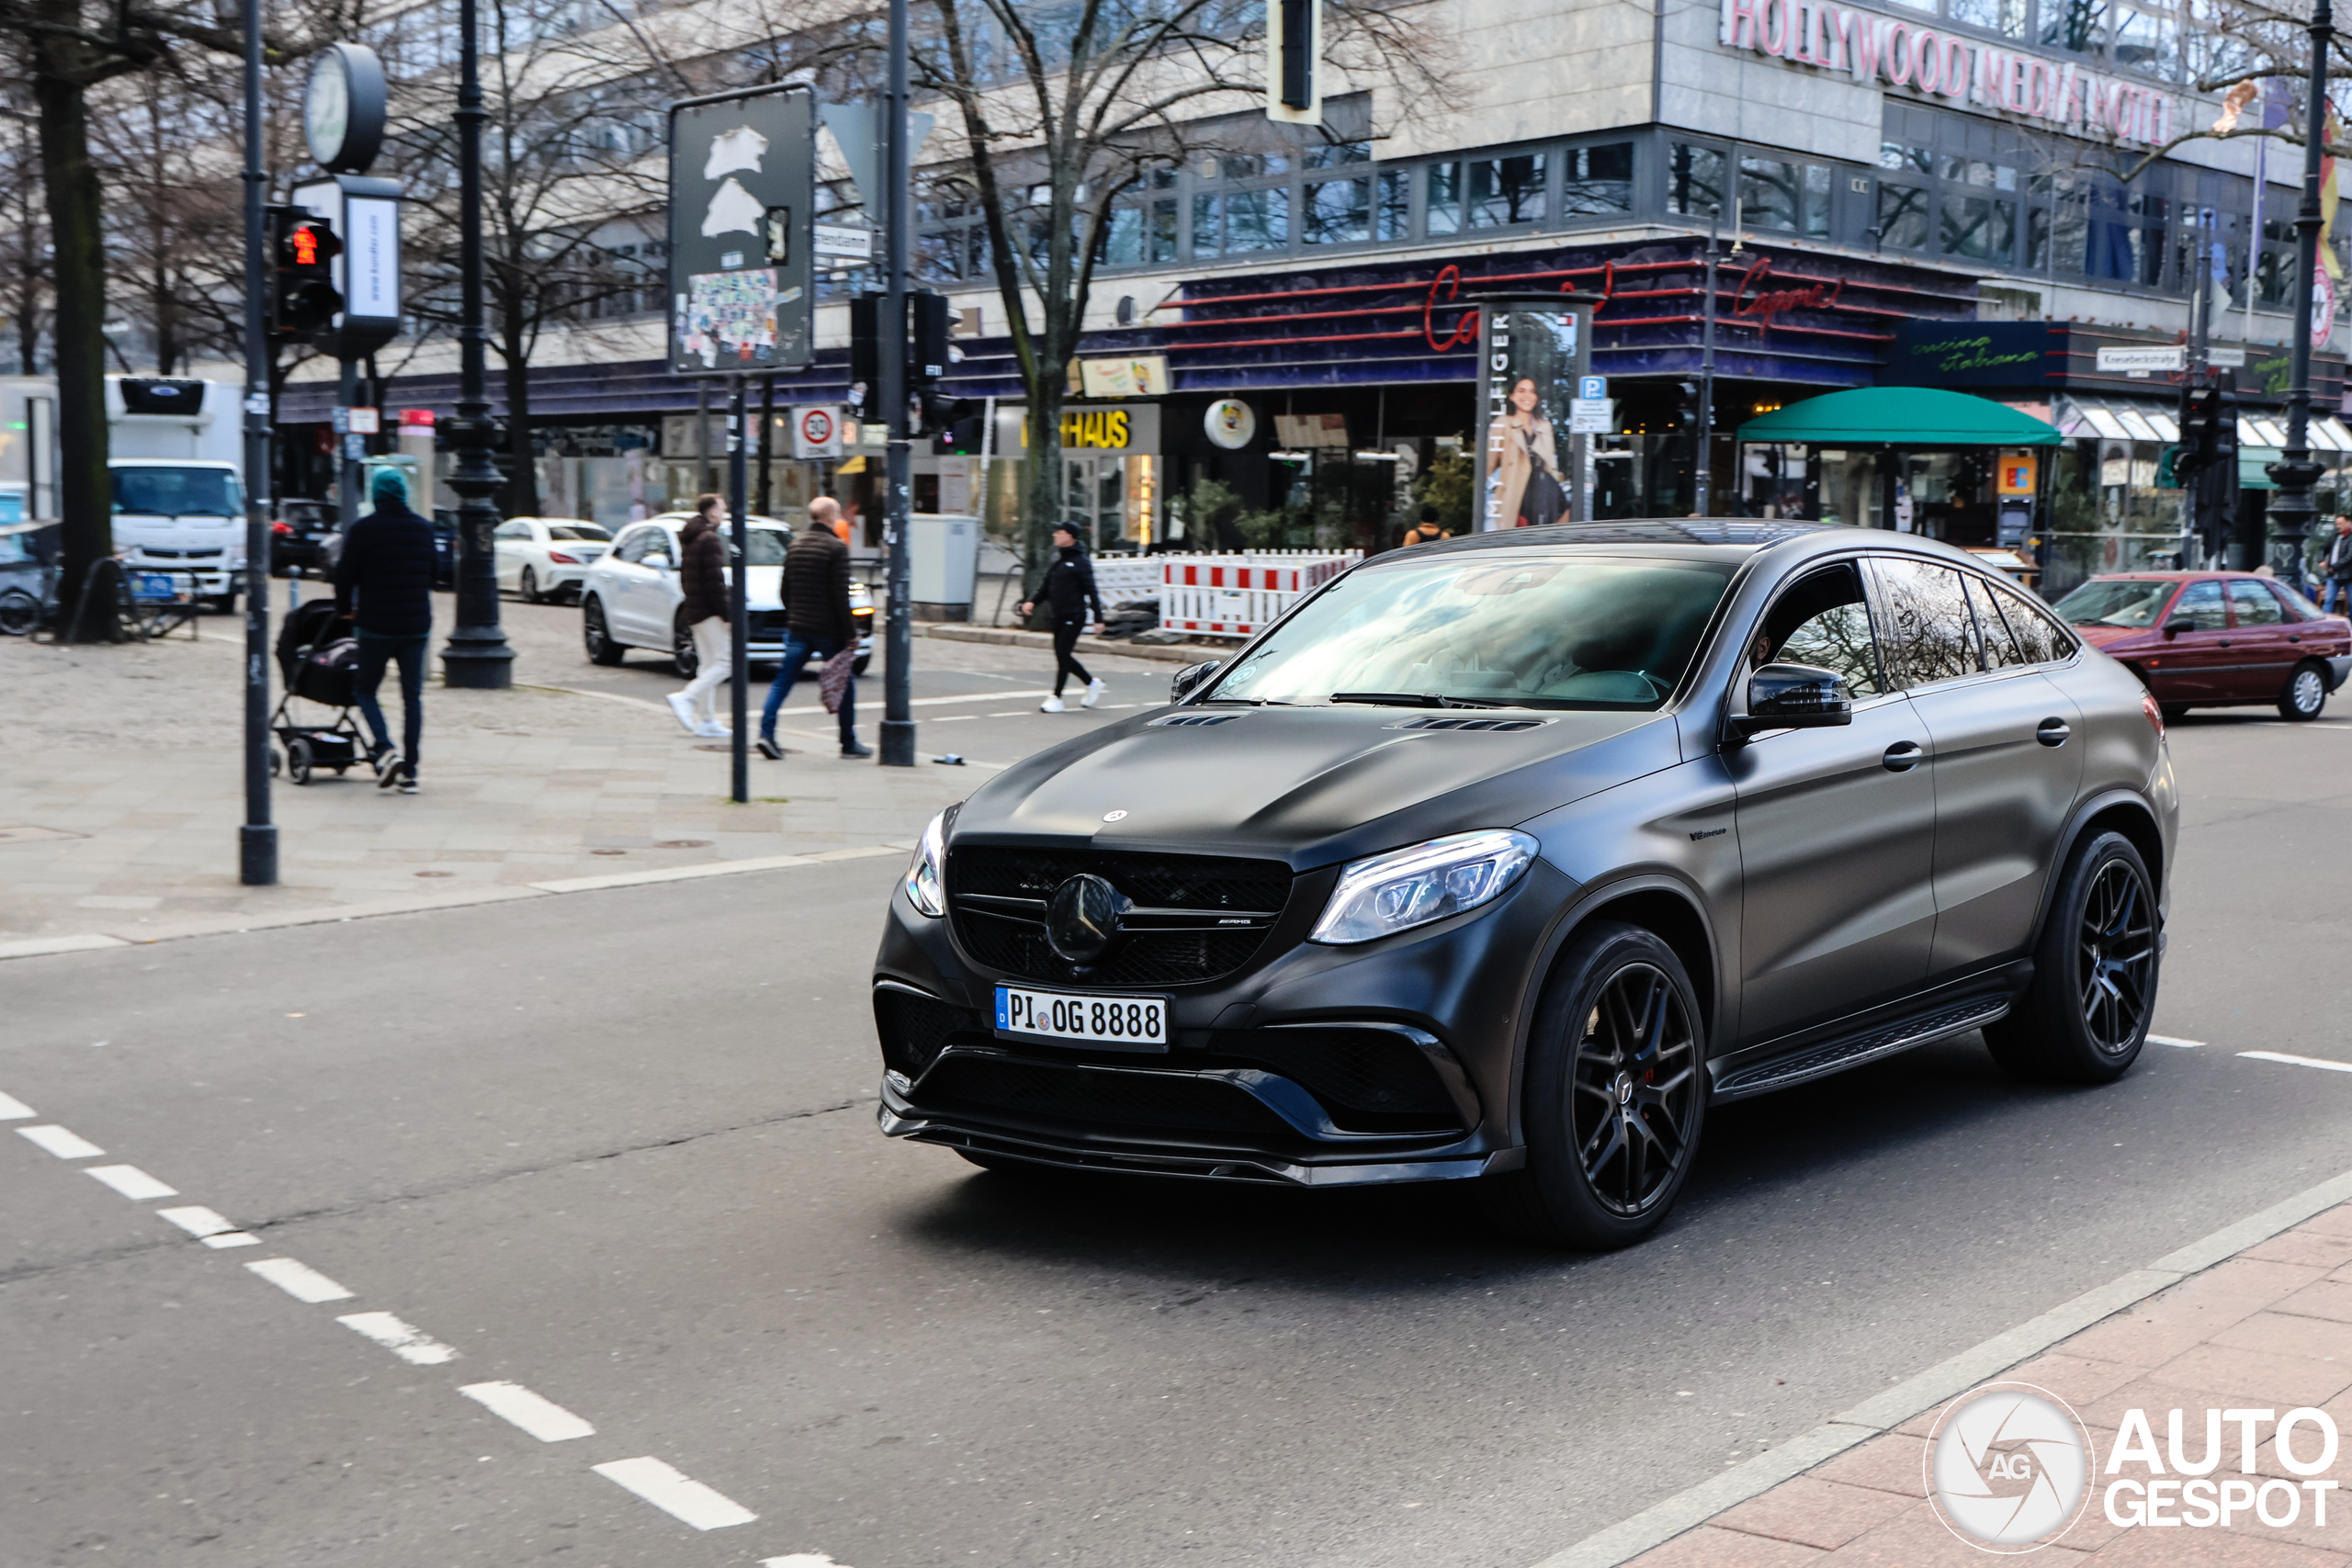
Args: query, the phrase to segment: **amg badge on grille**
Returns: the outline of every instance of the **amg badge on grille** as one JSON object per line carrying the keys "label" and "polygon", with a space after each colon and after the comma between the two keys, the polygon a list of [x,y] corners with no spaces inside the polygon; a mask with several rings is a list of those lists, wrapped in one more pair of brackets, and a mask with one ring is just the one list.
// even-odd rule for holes
{"label": "amg badge on grille", "polygon": [[1091,874],[1079,874],[1059,884],[1047,901],[1046,928],[1048,942],[1056,953],[1075,965],[1091,964],[1106,951],[1119,931],[1121,919],[1132,903],[1104,878]]}

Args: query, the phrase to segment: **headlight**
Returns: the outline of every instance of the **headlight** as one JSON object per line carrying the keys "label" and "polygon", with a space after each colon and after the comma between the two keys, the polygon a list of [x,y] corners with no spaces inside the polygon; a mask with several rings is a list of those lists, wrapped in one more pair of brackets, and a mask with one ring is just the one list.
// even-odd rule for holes
{"label": "headlight", "polygon": [[1476,908],[1496,898],[1519,878],[1540,848],[1533,837],[1515,830],[1495,829],[1451,836],[1348,864],[1308,940],[1332,945],[1363,942]]}
{"label": "headlight", "polygon": [[909,899],[921,914],[935,918],[944,915],[944,837],[950,812],[944,811],[933,817],[925,828],[903,882]]}

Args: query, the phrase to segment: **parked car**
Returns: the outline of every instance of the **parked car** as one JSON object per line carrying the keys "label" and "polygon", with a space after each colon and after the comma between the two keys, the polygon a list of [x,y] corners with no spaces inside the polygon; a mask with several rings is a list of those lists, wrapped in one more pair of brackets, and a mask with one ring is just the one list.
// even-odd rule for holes
{"label": "parked car", "polygon": [[[689,630],[677,620],[683,598],[675,565],[683,557],[676,536],[693,514],[677,511],[625,526],[607,553],[586,571],[579,592],[584,648],[592,663],[618,665],[630,647],[659,650],[670,656],[682,674],[690,678],[697,664]],[[749,517],[751,569],[746,583],[750,624],[749,658],[752,664],[775,664],[782,658],[785,632],[780,593],[782,559],[792,532],[789,525],[775,518]],[[873,607],[869,587],[853,578],[850,589],[852,613],[860,628],[854,671],[865,674],[871,659]]]}
{"label": "parked car", "polygon": [[55,607],[56,523],[19,522],[0,525],[0,636],[28,636],[53,615]]}
{"label": "parked car", "polygon": [[297,498],[279,501],[277,516],[272,519],[270,565],[272,575],[285,577],[296,569],[313,573],[323,573],[330,566],[325,543],[338,532],[337,505],[332,502]]}
{"label": "parked car", "polygon": [[2178,805],[2159,711],[2137,682],[2020,590],[1946,545],[1904,536],[1809,525],[1690,521],[1506,530],[1381,555],[1331,581],[1224,661],[1177,674],[1172,705],[1086,731],[995,775],[929,825],[891,902],[874,975],[884,1134],[946,1145],[980,1166],[1143,1173],[1309,1188],[1471,1178],[1509,1224],[1556,1243],[1608,1247],[1639,1240],[1662,1222],[1699,1148],[1707,1110],[1980,1029],[1999,1065],[2020,1077],[2094,1084],[2120,1077],[2140,1053],[2154,1007]]}
{"label": "parked car", "polygon": [[2096,576],[2060,600],[2055,609],[2086,640],[2132,671],[2156,697],[2167,719],[2176,719],[2196,706],[2271,705],[2288,720],[2315,719],[2352,670],[2352,620],[2324,615],[2302,596],[2268,577],[2245,572],[2148,572]]}
{"label": "parked car", "polygon": [[594,523],[561,518],[512,518],[500,525],[492,535],[499,586],[534,604],[563,594],[576,599],[587,570],[612,547],[612,534]]}

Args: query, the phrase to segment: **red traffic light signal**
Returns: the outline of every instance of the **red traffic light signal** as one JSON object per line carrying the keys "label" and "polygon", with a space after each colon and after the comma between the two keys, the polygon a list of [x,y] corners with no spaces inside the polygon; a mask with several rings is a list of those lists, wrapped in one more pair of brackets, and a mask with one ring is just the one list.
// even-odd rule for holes
{"label": "red traffic light signal", "polygon": [[269,249],[273,267],[268,318],[272,333],[284,338],[304,338],[329,327],[344,306],[344,299],[333,284],[332,261],[342,253],[343,243],[330,222],[300,209],[282,206],[268,209]]}

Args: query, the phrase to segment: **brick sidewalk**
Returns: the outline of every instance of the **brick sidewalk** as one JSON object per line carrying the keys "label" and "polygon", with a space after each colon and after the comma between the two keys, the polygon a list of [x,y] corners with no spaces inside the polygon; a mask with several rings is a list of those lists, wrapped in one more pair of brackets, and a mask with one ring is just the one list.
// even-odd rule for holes
{"label": "brick sidewalk", "polygon": [[[2088,1427],[2102,1469],[2128,1409],[2147,1411],[2161,1452],[2169,1411],[2184,1411],[2184,1448],[2201,1453],[2206,1409],[2320,1407],[2344,1429],[2352,1427],[2352,1203],[2330,1209],[2070,1337],[1999,1378],[2035,1384],[2068,1402]],[[1981,1567],[1995,1556],[1960,1541],[1934,1515],[1924,1496],[1925,1440],[1941,1410],[1939,1404],[1631,1560],[1636,1568],[1792,1568],[1813,1563],[1895,1568]],[[2108,1476],[2093,1472],[2089,1507],[2041,1561],[2072,1564],[2306,1568],[2352,1563],[2352,1492],[2330,1493],[2326,1526],[2314,1526],[2307,1505],[2292,1525],[2273,1529],[2245,1516],[2226,1528],[2121,1528],[2108,1521],[2100,1504]],[[2256,1455],[2259,1475],[2292,1480],[2266,1435]],[[2226,1460],[2211,1479],[2234,1477],[2239,1427],[2224,1424]],[[2324,1476],[2352,1485],[2352,1441]],[[2296,1450],[2308,1457],[2318,1438],[2301,1430]],[[2120,1475],[2145,1479],[2148,1470],[2133,1461]]]}

